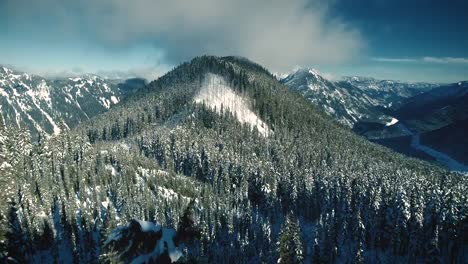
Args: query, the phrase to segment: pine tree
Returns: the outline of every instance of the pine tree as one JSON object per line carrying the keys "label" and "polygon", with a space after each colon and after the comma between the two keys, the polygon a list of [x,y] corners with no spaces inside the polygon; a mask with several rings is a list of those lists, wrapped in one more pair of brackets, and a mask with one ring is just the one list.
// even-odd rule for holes
{"label": "pine tree", "polygon": [[356,223],[355,234],[357,235],[355,239],[356,239],[356,245],[353,263],[358,264],[360,264],[365,263],[364,256],[364,252],[365,234],[365,230],[364,223],[363,225],[361,214],[359,209],[357,215],[356,219]]}
{"label": "pine tree", "polygon": [[177,232],[175,240],[177,242],[191,242],[195,239],[200,239],[201,233],[200,229],[196,226],[194,218],[195,200],[192,200],[187,207],[184,212],[183,216],[182,216],[178,225]]}
{"label": "pine tree", "polygon": [[286,218],[285,222],[282,228],[279,244],[279,258],[278,263],[285,263],[289,264],[294,263],[294,264],[303,262],[303,248],[302,244],[301,233],[298,221],[294,216],[290,213]]}
{"label": "pine tree", "polygon": [[313,263],[322,263],[321,253],[321,249],[320,246],[322,243],[321,237],[321,233],[323,228],[322,225],[322,221],[321,216],[318,222],[317,220],[317,224],[315,227],[315,232],[313,246]]}
{"label": "pine tree", "polygon": [[23,229],[19,220],[17,212],[16,203],[10,203],[10,208],[9,212],[8,217],[9,228],[6,234],[7,243],[6,248],[8,257],[15,260],[19,263],[26,263],[28,260],[28,254],[26,246],[27,242],[25,239]]}

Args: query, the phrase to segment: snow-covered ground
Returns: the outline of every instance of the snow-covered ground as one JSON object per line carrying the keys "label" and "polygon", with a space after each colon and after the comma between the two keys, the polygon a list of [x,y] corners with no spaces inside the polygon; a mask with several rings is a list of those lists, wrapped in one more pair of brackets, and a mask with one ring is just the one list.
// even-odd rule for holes
{"label": "snow-covered ground", "polygon": [[[105,242],[104,241],[105,246],[109,245],[114,242],[127,241],[128,245],[121,254],[122,255],[134,256],[130,263],[149,263],[158,260],[158,258],[166,252],[172,262],[175,262],[183,255],[179,248],[175,246],[174,237],[176,234],[175,230],[170,228],[163,228],[158,224],[151,222],[139,220],[133,220],[127,225],[121,226],[113,230]],[[137,252],[139,251],[131,252],[137,248],[134,244],[142,241],[135,241],[131,240],[136,236],[141,236],[142,232],[150,235],[149,237],[156,239],[155,247],[150,252]],[[140,234],[133,234],[130,232],[137,232]],[[161,233],[161,236],[158,236],[157,233]]]}
{"label": "snow-covered ground", "polygon": [[386,126],[391,126],[399,122],[399,120],[393,117],[392,116],[391,122],[390,120],[387,124],[386,122]]}
{"label": "snow-covered ground", "polygon": [[196,103],[204,103],[209,107],[216,110],[217,112],[221,112],[221,109],[230,111],[241,123],[245,123],[257,128],[260,134],[267,137],[271,132],[267,124],[262,121],[249,107],[247,99],[236,93],[225,81],[221,76],[213,74],[207,74],[203,85],[199,92],[194,99]]}

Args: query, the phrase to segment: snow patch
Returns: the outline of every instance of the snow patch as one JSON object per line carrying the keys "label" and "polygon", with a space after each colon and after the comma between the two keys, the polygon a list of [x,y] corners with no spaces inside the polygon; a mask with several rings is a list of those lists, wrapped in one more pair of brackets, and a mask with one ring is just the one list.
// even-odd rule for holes
{"label": "snow patch", "polygon": [[309,68],[309,73],[313,75],[317,80],[320,76],[318,71],[312,68],[310,70]]}
{"label": "snow patch", "polygon": [[108,208],[108,207],[110,203],[110,201],[108,197],[106,197],[106,200],[101,202],[101,204],[104,208]]}
{"label": "snow patch", "polygon": [[113,96],[111,96],[110,100],[111,100],[113,104],[117,104],[119,101],[119,99],[117,97]]}
{"label": "snow patch", "polygon": [[101,103],[101,105],[107,109],[111,108],[110,107],[110,103],[109,100],[103,97],[100,97],[99,100]]}
{"label": "snow patch", "polygon": [[387,122],[386,124],[387,128],[389,126],[391,126],[399,122],[399,120],[393,117],[392,117],[391,121]]}
{"label": "snow patch", "polygon": [[143,232],[159,232],[161,230],[161,226],[157,224],[147,221],[140,220],[136,220],[140,225]]}
{"label": "snow patch", "polygon": [[[105,247],[111,244],[126,242],[127,246],[123,245],[121,249],[120,256],[128,256],[125,260],[131,263],[150,263],[157,260],[162,255],[167,252],[172,263],[175,262],[183,255],[179,248],[175,246],[174,239],[176,233],[174,229],[162,227],[158,224],[151,222],[139,220],[132,220],[128,225],[115,228],[104,243]],[[137,241],[134,237],[139,237],[145,234],[147,235],[146,239],[154,239],[157,241],[151,251],[144,252],[135,250],[139,245],[132,247],[133,243],[141,243],[141,241]],[[155,234],[161,232],[160,238]]]}
{"label": "snow patch", "polygon": [[239,122],[248,124],[252,127],[257,127],[259,133],[267,137],[271,132],[269,128],[249,107],[248,101],[240,95],[235,92],[232,88],[228,86],[224,79],[221,76],[209,73],[205,78],[205,80],[198,94],[193,100],[197,103],[204,103],[209,107],[216,110],[217,112],[221,112],[221,109],[228,110],[239,120]]}
{"label": "snow patch", "polygon": [[117,175],[117,171],[112,165],[106,164],[105,167],[105,169],[110,171],[112,176],[116,176]]}

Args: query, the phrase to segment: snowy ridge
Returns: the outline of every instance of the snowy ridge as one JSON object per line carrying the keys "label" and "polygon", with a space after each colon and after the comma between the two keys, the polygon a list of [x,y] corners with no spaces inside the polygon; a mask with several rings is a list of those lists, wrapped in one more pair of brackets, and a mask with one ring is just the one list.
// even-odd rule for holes
{"label": "snowy ridge", "polygon": [[396,81],[384,80],[380,80],[364,77],[345,77],[340,81],[329,80],[321,75],[320,72],[312,68],[298,68],[285,78],[280,81],[289,87],[293,90],[300,92],[304,97],[341,123],[351,128],[361,121],[381,123],[383,125],[387,125],[387,120],[395,121],[384,112],[377,109],[401,103],[403,99],[410,97],[423,92],[435,86],[435,84],[421,83],[408,83]]}
{"label": "snowy ridge", "polygon": [[213,74],[207,74],[202,87],[194,99],[195,103],[204,103],[209,107],[216,110],[219,113],[221,109],[230,111],[241,123],[249,124],[252,128],[255,127],[258,129],[259,133],[266,137],[271,133],[271,132],[267,124],[262,121],[249,107],[248,100],[234,92],[232,88],[228,86],[224,79],[221,76]]}
{"label": "snowy ridge", "polygon": [[121,95],[118,85],[94,75],[86,75],[82,77],[50,80],[37,76],[15,71],[6,67],[0,67],[0,111],[7,126],[11,126],[18,127],[23,126],[27,127],[32,134],[42,133],[47,136],[60,134],[64,129],[68,129],[89,118],[100,112],[104,111],[120,101]]}

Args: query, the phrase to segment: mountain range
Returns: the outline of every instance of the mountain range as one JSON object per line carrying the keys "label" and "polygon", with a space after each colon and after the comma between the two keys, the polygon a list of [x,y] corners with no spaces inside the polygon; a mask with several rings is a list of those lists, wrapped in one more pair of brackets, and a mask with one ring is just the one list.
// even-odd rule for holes
{"label": "mountain range", "polygon": [[6,125],[19,128],[23,127],[35,136],[40,133],[45,136],[56,135],[62,131],[67,130],[92,117],[105,111],[117,103],[137,88],[146,85],[137,79],[123,81],[109,80],[90,74],[79,77],[55,79],[47,79],[43,77],[16,71],[1,65],[0,70],[0,115]]}
{"label": "mountain range", "polygon": [[360,123],[371,122],[385,124],[392,122],[392,117],[387,113],[389,108],[394,108],[399,106],[405,98],[409,98],[422,93],[428,91],[437,86],[437,84],[423,83],[409,83],[386,80],[381,80],[365,77],[345,77],[341,80],[337,81],[331,81],[321,76],[319,72],[313,69],[299,68],[281,80],[282,83],[301,93],[307,99],[313,103],[320,106],[323,110],[332,116],[341,123],[351,128],[360,126]]}
{"label": "mountain range", "polygon": [[[468,116],[467,101],[468,87],[466,82],[460,82],[452,84],[414,83],[386,80],[380,80],[364,77],[346,77],[336,81],[330,81],[323,77],[314,69],[298,69],[279,81],[301,94],[312,103],[320,108],[339,122],[348,127],[358,134],[401,153],[431,161],[436,161],[455,170],[468,171],[468,162],[464,144],[466,140],[462,135],[466,133],[464,121]],[[421,144],[428,145],[421,148]]]}
{"label": "mountain range", "polygon": [[[467,231],[468,181],[466,177],[421,160],[407,157],[372,142],[352,131],[349,126],[362,115],[380,117],[370,112],[372,99],[357,110],[343,109],[342,113],[352,112],[338,122],[309,99],[282,83],[291,84],[294,79],[281,83],[265,68],[245,58],[202,56],[181,64],[160,78],[134,90],[123,98],[117,87],[99,112],[54,136],[30,139],[26,131],[17,129],[14,122],[8,121],[0,127],[0,180],[5,189],[0,195],[0,259],[14,263],[96,263],[171,263],[311,263],[385,263],[426,262],[463,263],[468,246],[464,235]],[[71,98],[80,98],[87,83],[78,81],[83,88],[71,85],[59,90],[71,91]],[[331,82],[334,86],[327,90],[342,94],[341,99],[357,104],[357,99],[348,99],[342,86]],[[83,107],[84,102],[70,99],[66,92],[63,96]],[[19,110],[23,100],[17,100],[14,109]],[[382,121],[390,124],[392,114]],[[113,95],[120,101],[111,105]],[[322,102],[333,101],[324,95]],[[354,94],[366,95],[365,89]],[[382,100],[388,108],[391,102]]]}

